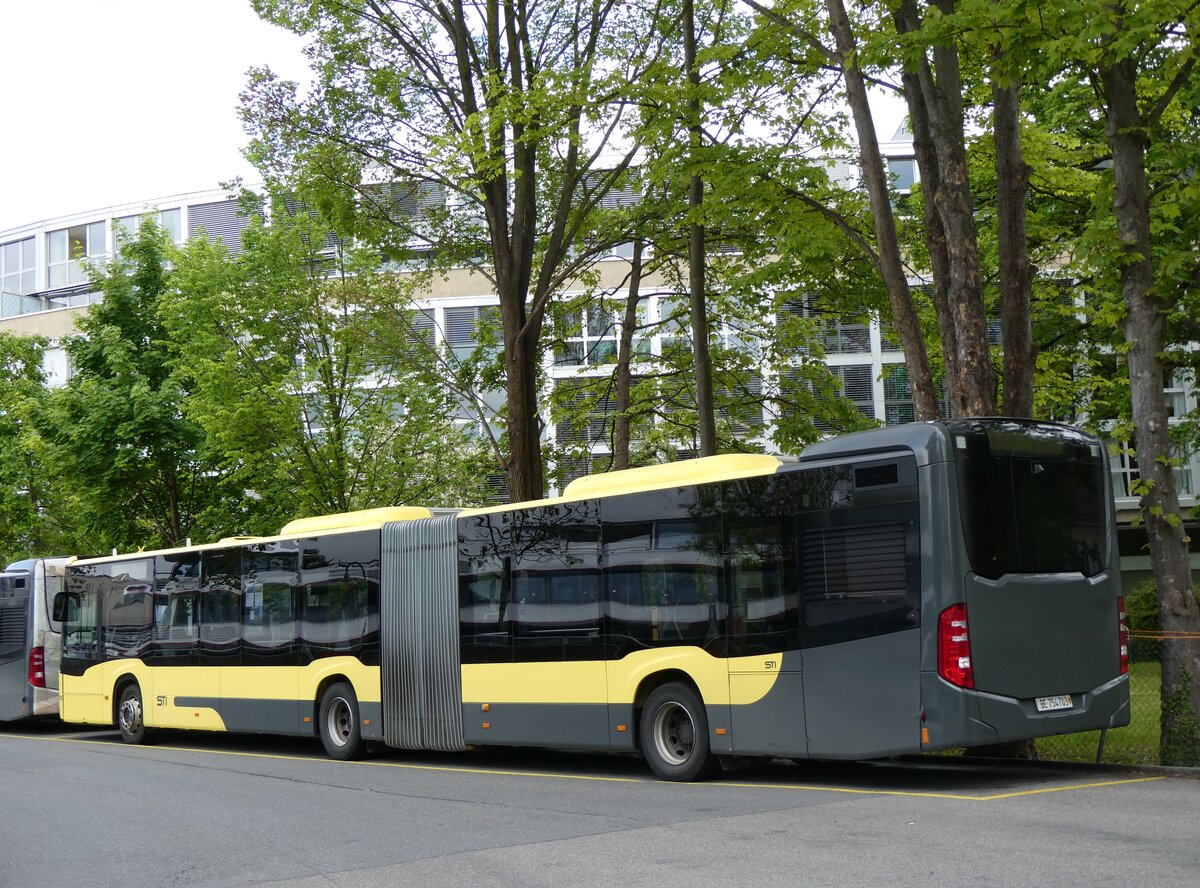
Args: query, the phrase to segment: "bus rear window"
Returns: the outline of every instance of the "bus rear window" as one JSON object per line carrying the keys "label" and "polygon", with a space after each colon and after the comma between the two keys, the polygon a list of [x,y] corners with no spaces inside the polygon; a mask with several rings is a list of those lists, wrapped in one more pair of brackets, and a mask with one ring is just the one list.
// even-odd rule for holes
{"label": "bus rear window", "polygon": [[949,424],[953,437],[965,541],[973,572],[994,579],[1010,573],[1079,573],[1090,577],[1103,571],[1106,561],[1105,519],[1108,491],[1104,451],[1098,440],[1064,427],[1035,423],[976,424],[966,421]]}

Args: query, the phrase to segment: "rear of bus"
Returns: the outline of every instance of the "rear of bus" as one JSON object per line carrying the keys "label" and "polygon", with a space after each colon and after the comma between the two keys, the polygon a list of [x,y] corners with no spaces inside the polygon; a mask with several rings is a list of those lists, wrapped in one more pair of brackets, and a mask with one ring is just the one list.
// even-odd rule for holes
{"label": "rear of bus", "polygon": [[1029,421],[982,419],[944,422],[943,460],[926,465],[925,504],[933,517],[932,550],[922,562],[932,575],[922,584],[933,593],[923,602],[924,644],[921,683],[922,748],[930,749],[977,745],[1120,726],[1129,723],[1128,642],[1120,580],[1114,511],[1105,450],[1099,439],[1071,427]]}
{"label": "rear of bus", "polygon": [[61,649],[61,625],[52,621],[51,606],[54,595],[60,590],[63,567],[67,559],[32,559],[14,563],[0,574],[0,721],[36,716],[53,716],[58,714],[58,666]]}

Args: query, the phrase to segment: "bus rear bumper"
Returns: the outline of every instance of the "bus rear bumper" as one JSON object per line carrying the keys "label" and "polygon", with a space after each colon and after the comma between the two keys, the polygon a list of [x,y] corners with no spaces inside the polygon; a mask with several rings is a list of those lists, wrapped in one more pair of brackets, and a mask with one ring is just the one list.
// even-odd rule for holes
{"label": "bus rear bumper", "polygon": [[1122,675],[1091,690],[1071,694],[1072,708],[1039,713],[1035,698],[1023,699],[952,687],[937,676],[924,673],[922,677],[922,698],[926,714],[927,741],[922,743],[923,750],[978,746],[1008,741],[1118,727],[1130,724],[1130,712],[1128,675]]}

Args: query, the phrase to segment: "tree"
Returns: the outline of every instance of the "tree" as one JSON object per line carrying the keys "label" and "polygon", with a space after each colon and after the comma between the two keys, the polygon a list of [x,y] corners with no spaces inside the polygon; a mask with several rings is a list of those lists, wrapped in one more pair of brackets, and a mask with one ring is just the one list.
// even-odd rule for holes
{"label": "tree", "polygon": [[883,162],[867,89],[867,80],[854,31],[842,0],[826,0],[827,27],[833,39],[833,46],[828,46],[795,18],[801,11],[801,7],[770,8],[754,0],[744,1],[772,22],[780,25],[817,51],[825,62],[841,71],[846,101],[850,108],[858,145],[858,156],[873,218],[874,244],[851,230],[851,236],[872,260],[887,290],[891,318],[903,347],[908,378],[912,387],[917,420],[934,419],[940,415],[937,391],[900,247],[892,205],[893,196]]}
{"label": "tree", "polygon": [[93,284],[105,298],[77,321],[81,335],[68,340],[66,347],[74,372],[66,387],[53,392],[39,420],[39,431],[47,446],[47,457],[60,476],[68,479],[83,536],[94,549],[181,546],[189,536],[208,530],[199,518],[225,497],[224,481],[201,428],[182,414],[191,380],[186,370],[173,361],[157,309],[172,280],[166,236],[149,218],[144,218],[135,239],[121,243],[119,255],[105,268],[93,269]]}
{"label": "tree", "polygon": [[1196,107],[1200,97],[1200,79],[1196,72],[1197,5],[1143,0],[1099,0],[1083,4],[1042,4],[1035,10],[1015,6],[1005,42],[1009,63],[1028,72],[1027,86],[1036,103],[1038,128],[1062,155],[1057,169],[1038,169],[1041,182],[1055,181],[1055,193],[1045,194],[1044,184],[1035,189],[1035,202],[1058,202],[1056,223],[1065,233],[1058,263],[1065,273],[1074,274],[1087,301],[1070,310],[1087,312],[1089,335],[1099,348],[1081,355],[1078,364],[1099,370],[1089,381],[1088,422],[1111,421],[1110,434],[1131,433],[1140,478],[1137,483],[1158,592],[1162,628],[1172,637],[1162,645],[1162,762],[1180,764],[1200,763],[1200,734],[1195,717],[1200,708],[1200,647],[1185,638],[1200,632],[1188,558],[1188,539],[1180,515],[1164,384],[1172,367],[1190,363],[1197,331],[1186,320],[1200,275],[1195,249],[1200,233],[1193,221],[1197,203],[1194,172],[1198,164]]}
{"label": "tree", "polygon": [[162,298],[162,318],[176,362],[189,368],[194,381],[183,412],[205,431],[220,459],[220,468],[248,495],[238,519],[241,532],[271,533],[291,518],[392,505],[460,505],[483,500],[480,448],[452,423],[453,406],[444,387],[432,383],[419,361],[405,361],[377,347],[381,320],[372,310],[387,282],[376,270],[373,252],[364,257],[328,237],[328,224],[295,202],[275,193],[270,196],[271,223],[254,213],[237,255],[203,238],[194,239],[177,257],[172,290]]}
{"label": "tree", "polygon": [[3,332],[0,336],[0,556],[5,564],[18,559],[74,551],[78,544],[69,521],[71,510],[67,504],[70,489],[45,462],[43,446],[36,429],[36,421],[50,395],[43,370],[46,341],[38,337],[25,337]]}
{"label": "tree", "polygon": [[[1128,348],[1136,443],[1141,471],[1142,502],[1159,600],[1161,628],[1168,633],[1200,633],[1200,616],[1193,591],[1187,536],[1180,517],[1167,420],[1162,353],[1166,321],[1171,309],[1170,290],[1157,275],[1152,237],[1151,193],[1147,181],[1147,154],[1162,119],[1180,91],[1195,76],[1197,20],[1195,6],[1180,18],[1177,4],[1144,3],[1139,8],[1120,0],[1105,6],[1112,31],[1089,56],[1106,105],[1108,141],[1112,152],[1114,214],[1120,253],[1120,286],[1128,313],[1122,325]],[[1162,759],[1165,764],[1200,764],[1200,645],[1171,637],[1161,647],[1163,708]]]}
{"label": "tree", "polygon": [[307,99],[266,70],[255,71],[243,102],[246,125],[256,135],[250,155],[269,180],[285,182],[329,215],[341,233],[360,237],[396,256],[422,254],[426,262],[444,268],[456,263],[474,268],[499,296],[507,403],[508,493],[519,500],[543,495],[537,371],[541,357],[540,335],[548,301],[604,251],[580,241],[584,221],[635,156],[636,146],[615,147],[626,123],[622,94],[637,80],[651,50],[649,12],[628,5],[574,0],[551,11],[540,6],[467,0],[399,2],[360,0],[347,3],[256,0],[261,17],[310,37],[315,83]]}

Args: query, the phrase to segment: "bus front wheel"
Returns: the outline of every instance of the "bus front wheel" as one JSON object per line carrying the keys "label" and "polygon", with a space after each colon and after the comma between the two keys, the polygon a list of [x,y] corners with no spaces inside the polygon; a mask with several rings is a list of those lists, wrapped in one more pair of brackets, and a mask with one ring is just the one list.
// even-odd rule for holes
{"label": "bus front wheel", "polygon": [[702,779],[713,772],[716,762],[709,745],[707,717],[703,703],[698,694],[688,685],[680,683],[667,683],[651,693],[642,711],[639,736],[642,755],[656,775],[662,779],[681,782]]}
{"label": "bus front wheel", "polygon": [[319,731],[324,748],[330,757],[339,760],[350,760],[358,757],[365,751],[361,733],[358,702],[352,688],[348,684],[340,682],[330,686],[322,696],[319,708]]}
{"label": "bus front wheel", "polygon": [[130,683],[123,689],[117,709],[117,724],[123,741],[132,744],[139,744],[145,742],[147,731],[145,726],[143,709],[139,686],[135,683]]}

